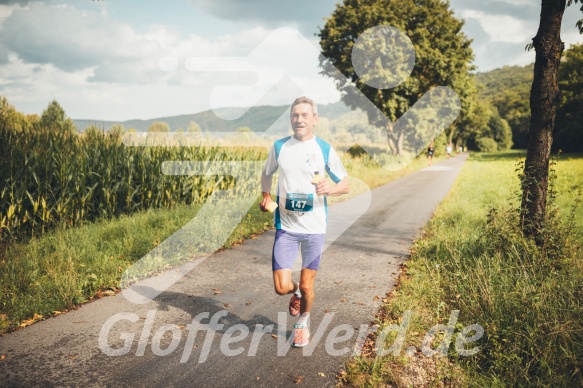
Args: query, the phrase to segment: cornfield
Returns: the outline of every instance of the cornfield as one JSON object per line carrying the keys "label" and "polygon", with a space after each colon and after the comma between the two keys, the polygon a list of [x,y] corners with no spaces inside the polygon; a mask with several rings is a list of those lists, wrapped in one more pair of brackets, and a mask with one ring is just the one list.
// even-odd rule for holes
{"label": "cornfield", "polygon": [[[206,161],[210,163],[236,161],[258,161],[266,158],[266,150],[255,148],[183,147],[128,147],[123,144],[121,131],[103,132],[96,128],[87,129],[83,134],[44,128],[39,125],[34,125],[28,128],[0,128],[0,241],[10,239],[20,239],[38,235],[58,225],[71,226],[102,217],[113,217],[153,208],[170,208],[177,204],[194,204],[203,202],[217,189],[228,189],[235,184],[233,176],[175,176],[162,174],[161,167],[164,161]],[[256,181],[250,178],[248,187],[242,190],[253,190],[251,183]]]}

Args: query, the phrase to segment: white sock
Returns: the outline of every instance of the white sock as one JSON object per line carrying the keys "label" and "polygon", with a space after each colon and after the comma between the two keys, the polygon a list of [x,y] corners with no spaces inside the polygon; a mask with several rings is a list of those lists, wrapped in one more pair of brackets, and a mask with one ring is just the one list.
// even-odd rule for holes
{"label": "white sock", "polygon": [[309,324],[309,319],[310,313],[308,312],[304,312],[300,317],[299,322],[298,320],[298,325],[303,325],[308,326]]}
{"label": "white sock", "polygon": [[294,293],[294,294],[299,300],[301,297],[301,291],[300,293],[299,283],[295,283],[297,284],[297,289]]}

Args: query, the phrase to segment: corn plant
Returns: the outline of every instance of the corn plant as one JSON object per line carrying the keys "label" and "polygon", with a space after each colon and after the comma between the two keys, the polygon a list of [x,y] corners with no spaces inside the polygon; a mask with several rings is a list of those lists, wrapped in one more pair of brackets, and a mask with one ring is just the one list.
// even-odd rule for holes
{"label": "corn plant", "polygon": [[[228,148],[198,146],[190,147],[128,147],[123,144],[121,130],[106,132],[92,126],[81,135],[70,131],[43,127],[39,121],[30,126],[18,128],[3,125],[0,130],[0,240],[25,238],[39,234],[58,225],[73,226],[102,217],[113,217],[153,208],[170,208],[178,204],[195,204],[204,202],[215,190],[231,189],[236,186],[232,177],[208,176],[175,176],[165,175],[160,171],[163,161],[191,161],[224,162],[245,160],[249,161],[258,160],[265,157],[265,150],[248,148]],[[252,178],[242,182],[237,182],[235,194],[249,193],[257,188],[251,186]]]}

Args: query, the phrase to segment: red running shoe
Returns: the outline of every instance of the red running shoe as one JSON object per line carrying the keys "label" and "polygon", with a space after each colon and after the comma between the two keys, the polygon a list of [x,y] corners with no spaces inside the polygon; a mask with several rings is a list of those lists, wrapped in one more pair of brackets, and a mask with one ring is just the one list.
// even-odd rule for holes
{"label": "red running shoe", "polygon": [[298,298],[294,293],[291,298],[289,304],[289,312],[291,316],[295,317],[299,316],[300,312],[300,310],[301,298]]}

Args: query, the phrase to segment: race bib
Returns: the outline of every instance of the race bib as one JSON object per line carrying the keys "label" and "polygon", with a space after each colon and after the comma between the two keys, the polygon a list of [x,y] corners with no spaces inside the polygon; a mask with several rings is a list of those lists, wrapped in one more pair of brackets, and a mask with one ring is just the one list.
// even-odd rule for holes
{"label": "race bib", "polygon": [[288,193],[286,198],[285,209],[292,212],[310,212],[313,210],[313,206],[314,198],[313,194],[292,193]]}

